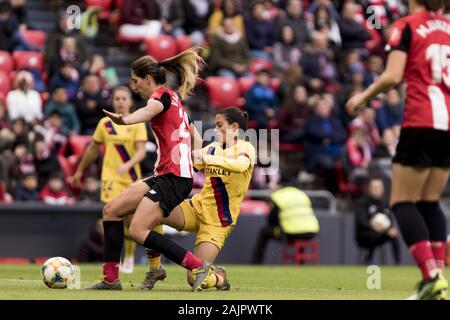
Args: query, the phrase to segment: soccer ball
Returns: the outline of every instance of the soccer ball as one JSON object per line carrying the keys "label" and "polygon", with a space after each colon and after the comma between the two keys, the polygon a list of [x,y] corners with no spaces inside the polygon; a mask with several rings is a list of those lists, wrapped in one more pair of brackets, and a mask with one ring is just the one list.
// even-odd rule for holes
{"label": "soccer ball", "polygon": [[64,258],[60,257],[54,257],[47,260],[43,265],[41,271],[42,277],[44,284],[51,288],[57,288],[59,289],[66,288],[69,282],[73,279],[74,275],[74,268],[70,261]]}
{"label": "soccer ball", "polygon": [[377,213],[372,217],[370,222],[372,226],[375,225],[376,225],[379,227],[379,231],[383,232],[390,228],[391,226],[391,222],[389,218],[386,214],[381,213]]}

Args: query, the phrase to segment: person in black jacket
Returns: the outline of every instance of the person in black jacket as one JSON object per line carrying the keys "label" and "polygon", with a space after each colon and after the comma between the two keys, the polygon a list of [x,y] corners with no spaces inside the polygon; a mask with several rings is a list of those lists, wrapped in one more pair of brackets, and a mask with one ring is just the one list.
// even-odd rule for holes
{"label": "person in black jacket", "polygon": [[37,175],[34,173],[28,173],[23,176],[21,180],[21,185],[17,189],[14,197],[14,201],[38,201],[38,191],[37,187],[38,185]]}
{"label": "person in black jacket", "polygon": [[338,22],[339,26],[342,40],[342,50],[345,51],[351,49],[360,49],[364,48],[366,42],[372,38],[369,32],[360,24],[355,20],[356,10],[356,5],[348,1],[344,6],[342,12],[342,19]]}
{"label": "person in black jacket", "polygon": [[[391,242],[395,263],[399,264],[401,259],[399,242],[397,229],[394,225],[394,217],[385,198],[384,185],[381,177],[373,176],[369,182],[368,189],[366,197],[362,200],[362,204],[356,216],[356,239],[358,246],[368,250],[364,258],[364,262],[369,265],[373,263],[373,256],[375,249],[387,242]],[[379,215],[385,215],[385,219],[381,219]]]}

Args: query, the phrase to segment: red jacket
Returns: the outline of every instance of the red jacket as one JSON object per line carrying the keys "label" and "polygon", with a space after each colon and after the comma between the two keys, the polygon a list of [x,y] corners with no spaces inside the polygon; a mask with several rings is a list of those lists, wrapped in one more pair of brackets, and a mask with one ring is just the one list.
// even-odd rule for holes
{"label": "red jacket", "polygon": [[51,191],[47,183],[39,194],[39,200],[47,204],[56,205],[65,205],[69,204],[69,196],[67,192],[64,189],[58,192]]}

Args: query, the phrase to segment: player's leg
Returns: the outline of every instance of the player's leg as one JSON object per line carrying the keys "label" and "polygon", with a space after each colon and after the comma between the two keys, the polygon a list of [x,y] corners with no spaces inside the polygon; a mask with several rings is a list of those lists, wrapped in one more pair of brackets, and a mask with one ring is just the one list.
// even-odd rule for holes
{"label": "player's leg", "polygon": [[130,233],[134,240],[138,243],[149,249],[155,250],[161,253],[174,262],[189,270],[195,270],[196,274],[193,291],[199,290],[203,281],[211,271],[209,264],[201,260],[188,251],[171,240],[156,232],[150,230],[156,225],[161,223],[164,217],[164,211],[160,206],[159,202],[155,202],[149,197],[144,197],[141,201],[137,208],[130,227]]}
{"label": "player's leg", "polygon": [[124,225],[124,253],[120,270],[121,272],[129,274],[133,273],[134,269],[135,255],[135,251],[137,246],[136,244],[132,239],[129,233],[128,229],[131,222],[132,216],[133,215],[130,215],[124,218],[125,227]]}
{"label": "player's leg", "polygon": [[435,258],[431,249],[430,236],[427,225],[422,215],[415,204],[421,198],[424,186],[431,172],[431,168],[406,166],[394,162],[392,172],[391,206],[397,221],[404,240],[422,273],[422,280],[419,284],[418,291],[418,299],[431,299],[435,297],[445,285],[439,278],[440,274]]}
{"label": "player's leg", "polygon": [[128,189],[115,198],[104,207],[103,212],[104,242],[104,261],[103,268],[104,280],[91,286],[87,289],[98,290],[102,290],[121,289],[119,278],[119,269],[120,259],[123,247],[124,233],[124,224],[123,219],[128,215],[132,214],[149,188],[146,183],[140,182],[130,186]]}
{"label": "player's leg", "polygon": [[444,189],[448,182],[450,171],[448,168],[441,168],[433,167],[424,187],[420,200],[416,205],[423,217],[427,225],[430,236],[431,247],[438,266],[444,272],[445,267],[447,232],[447,223],[446,218],[439,204],[439,200]]}

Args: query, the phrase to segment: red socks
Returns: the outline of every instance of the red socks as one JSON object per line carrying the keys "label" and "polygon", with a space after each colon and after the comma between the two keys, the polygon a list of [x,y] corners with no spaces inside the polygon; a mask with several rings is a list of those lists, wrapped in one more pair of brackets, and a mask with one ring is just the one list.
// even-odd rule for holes
{"label": "red socks", "polygon": [[190,252],[188,251],[187,251],[182,261],[181,266],[189,270],[192,270],[197,268],[203,265],[203,261],[198,258]]}
{"label": "red socks", "polygon": [[433,254],[430,241],[426,240],[413,244],[409,249],[415,260],[422,273],[422,276],[424,280],[430,279],[436,275],[437,267],[436,261]]}
{"label": "red socks", "polygon": [[103,265],[103,273],[105,277],[105,281],[109,283],[112,283],[119,278],[119,262],[105,262]]}
{"label": "red socks", "polygon": [[444,270],[445,269],[446,251],[446,242],[440,241],[432,241],[431,244],[431,248],[432,252],[437,264],[437,266],[440,270]]}

